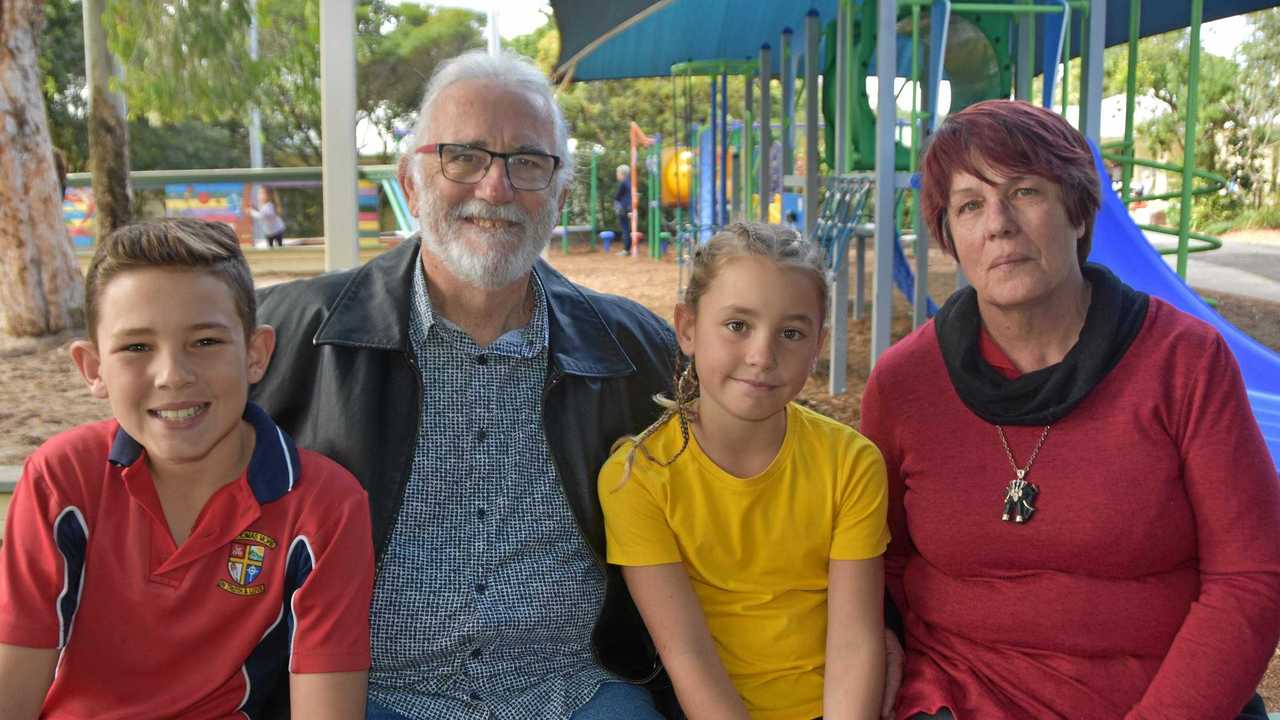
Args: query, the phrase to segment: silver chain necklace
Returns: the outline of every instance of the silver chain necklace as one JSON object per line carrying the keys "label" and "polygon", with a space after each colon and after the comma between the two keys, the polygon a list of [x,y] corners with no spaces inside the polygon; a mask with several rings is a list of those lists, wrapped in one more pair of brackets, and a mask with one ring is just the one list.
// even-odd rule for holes
{"label": "silver chain necklace", "polygon": [[1019,468],[1014,458],[1002,427],[995,425],[1002,445],[1015,476],[1006,487],[1004,492],[1002,521],[1020,523],[1028,521],[1036,509],[1033,504],[1040,491],[1038,486],[1025,479],[1045,442],[1051,425],[1044,426],[1043,430],[1024,467]]}

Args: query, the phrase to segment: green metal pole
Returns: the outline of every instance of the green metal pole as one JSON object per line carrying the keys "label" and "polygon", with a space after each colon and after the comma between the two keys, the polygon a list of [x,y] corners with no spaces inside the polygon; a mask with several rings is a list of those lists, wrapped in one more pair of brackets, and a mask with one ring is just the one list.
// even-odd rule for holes
{"label": "green metal pole", "polygon": [[1064,29],[1062,53],[1061,60],[1063,64],[1061,87],[1061,94],[1062,112],[1065,117],[1069,104],[1070,51],[1071,37],[1071,19],[1075,16],[1063,17]]}
{"label": "green metal pole", "polygon": [[1127,206],[1131,199],[1131,184],[1135,165],[1133,160],[1136,156],[1136,149],[1134,143],[1134,121],[1136,97],[1136,68],[1138,57],[1138,49],[1141,2],[1132,2],[1130,6],[1128,58],[1128,71],[1126,87],[1126,109],[1123,151],[1129,158],[1122,165],[1122,197]]}
{"label": "green metal pole", "polygon": [[660,136],[655,136],[655,142],[651,150],[650,186],[649,225],[649,254],[652,259],[658,257],[659,239],[658,235],[661,230],[660,218],[661,186],[661,141]]}
{"label": "green metal pole", "polygon": [[598,155],[594,146],[591,155],[590,188],[590,219],[591,233],[589,242],[592,250],[595,250],[598,230]]}
{"label": "green metal pole", "polygon": [[753,187],[754,172],[752,161],[754,150],[754,138],[752,130],[754,121],[754,115],[752,111],[752,74],[748,72],[743,74],[744,82],[744,117],[739,136],[739,170],[738,174],[741,178],[742,200],[740,204],[743,213],[742,217],[750,218],[754,216]]}
{"label": "green metal pole", "polygon": [[[782,165],[781,178],[795,172],[793,157],[786,157],[792,151],[794,140],[792,132],[792,125],[794,121],[794,107],[788,106],[788,100],[794,106],[794,76],[790,74],[791,61],[791,50],[789,41],[781,44],[779,62],[780,82],[786,87],[787,78],[791,78],[791,89],[789,97],[785,97],[782,103],[781,124],[782,138],[787,138],[783,142]],[[788,92],[784,89],[784,94]]]}
{"label": "green metal pole", "polygon": [[1101,139],[1100,129],[1087,130],[1090,120],[1086,118],[1086,98],[1090,97],[1093,92],[1101,92],[1101,88],[1089,88],[1089,74],[1087,66],[1087,59],[1090,55],[1090,27],[1089,14],[1092,9],[1086,9],[1079,14],[1079,26],[1081,38],[1079,59],[1080,67],[1078,98],[1078,113],[1077,118],[1078,128],[1085,133],[1097,131],[1100,143]]}
{"label": "green metal pole", "polygon": [[692,152],[690,177],[691,175],[689,202],[691,231],[690,238],[691,243],[697,245],[700,235],[699,226],[702,210],[700,199],[701,165],[701,146],[700,135],[701,129],[695,122],[691,132],[689,146]]}
{"label": "green metal pole", "polygon": [[[869,120],[859,116],[860,104],[854,102],[854,83],[857,54],[855,50],[857,43],[854,38],[855,13],[859,11],[852,0],[844,0],[847,7],[849,31],[845,51],[845,68],[844,117],[848,124],[845,134],[845,167],[839,169],[838,173],[850,172],[857,161],[854,129],[861,127],[861,123]],[[862,32],[869,32],[865,27]]]}
{"label": "green metal pole", "polygon": [[914,172],[917,166],[917,161],[919,141],[918,92],[919,88],[919,59],[920,39],[919,30],[920,8],[917,4],[911,7],[912,21],[911,85],[912,89],[911,110],[911,144],[909,158],[909,169]]}
{"label": "green metal pole", "polygon": [[[675,191],[676,197],[674,223],[675,242],[678,256],[678,244],[683,220],[682,207],[680,199],[680,191],[685,184],[685,180],[680,176],[681,158],[681,151],[680,146],[677,141],[673,155],[673,163],[675,163],[675,173],[677,181]],[[676,131],[678,134],[681,130],[677,127]],[[690,193],[690,202],[693,197]],[[691,167],[691,175],[693,174]]]}
{"label": "green metal pole", "polygon": [[561,228],[563,232],[561,235],[561,251],[564,255],[568,255],[568,202],[565,203],[563,211],[561,209]]}
{"label": "green metal pole", "polygon": [[1181,208],[1179,226],[1177,273],[1185,281],[1186,277],[1195,167],[1195,154],[1196,122],[1198,110],[1198,83],[1200,52],[1200,30],[1203,13],[1203,0],[1192,0],[1191,9],[1187,113],[1185,124]]}

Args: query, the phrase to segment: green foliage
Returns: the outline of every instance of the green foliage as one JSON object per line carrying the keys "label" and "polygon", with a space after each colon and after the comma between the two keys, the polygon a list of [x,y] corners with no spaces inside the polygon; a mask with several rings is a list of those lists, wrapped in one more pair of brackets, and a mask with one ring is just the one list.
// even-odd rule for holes
{"label": "green foliage", "polygon": [[87,98],[82,94],[85,87],[85,54],[83,42],[82,10],[79,0],[47,0],[44,4],[45,26],[41,34],[38,63],[53,145],[62,151],[71,171],[81,171],[88,165]]}
{"label": "green foliage", "polygon": [[466,50],[483,46],[482,27],[484,16],[468,10],[447,8],[438,9],[406,3],[393,7],[378,0],[362,4],[358,30],[357,58],[358,62],[358,102],[360,110],[388,135],[413,123],[426,82],[438,64]]}
{"label": "green foliage", "polygon": [[[1240,45],[1236,58],[1225,58],[1201,52],[1196,119],[1195,166],[1225,177],[1228,191],[1196,197],[1192,214],[1192,228],[1203,231],[1235,226],[1238,220],[1249,215],[1274,199],[1274,183],[1267,178],[1263,161],[1267,150],[1275,146],[1277,120],[1280,116],[1280,45],[1280,10],[1272,9],[1252,14],[1253,36]],[[1179,164],[1183,157],[1188,103],[1190,32],[1184,29],[1140,41],[1135,81],[1138,94],[1159,100],[1169,110],[1135,127],[1135,138],[1143,154]],[[1108,92],[1124,92],[1127,75],[1127,46],[1107,50],[1104,86]],[[1169,211],[1170,222],[1177,224],[1176,204]]]}
{"label": "green foliage", "polygon": [[243,126],[233,123],[210,124],[189,121],[175,124],[153,124],[147,117],[132,120],[129,125],[130,166],[132,170],[177,169],[206,169],[248,166],[247,133]]}
{"label": "green foliage", "polygon": [[531,32],[504,42],[506,49],[532,59],[549,77],[554,70],[559,54],[559,35],[553,18],[548,15],[543,24]]}
{"label": "green foliage", "polygon": [[1240,213],[1233,224],[1232,229],[1245,230],[1280,228],[1280,205],[1270,204],[1255,209],[1251,209]]}
{"label": "green foliage", "polygon": [[[121,84],[133,118],[146,117],[154,126],[192,122],[230,126],[246,123],[250,105],[261,108],[266,159],[271,165],[320,164],[319,0],[257,0],[256,13],[259,30],[259,60],[251,59],[247,37],[253,14],[251,0],[223,0],[214,3],[173,0],[110,0],[109,43],[127,67]],[[424,82],[441,60],[481,44],[482,15],[464,10],[426,8],[410,3],[396,5],[384,0],[360,0],[356,8],[357,100],[360,117],[372,121],[389,135],[414,115]]]}
{"label": "green foliage", "polygon": [[261,84],[266,68],[262,62],[251,60],[245,32],[251,21],[250,1],[196,2],[141,0],[110,0],[104,21],[111,50],[127,68],[122,87],[132,111],[145,113],[160,121],[200,120],[222,121],[243,105],[246,95]]}

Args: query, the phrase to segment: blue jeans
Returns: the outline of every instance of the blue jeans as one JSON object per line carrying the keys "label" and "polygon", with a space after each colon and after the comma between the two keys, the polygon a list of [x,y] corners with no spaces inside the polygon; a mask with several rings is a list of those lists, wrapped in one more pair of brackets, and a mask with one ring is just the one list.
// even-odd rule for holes
{"label": "blue jeans", "polygon": [[[652,697],[648,690],[642,686],[621,682],[605,682],[597,691],[588,702],[571,715],[570,720],[663,720],[663,716],[657,711]],[[409,720],[405,717],[369,700],[366,710],[366,720]]]}
{"label": "blue jeans", "polygon": [[663,716],[657,711],[652,695],[645,687],[625,682],[607,682],[602,684],[589,701],[572,714],[570,720],[663,720]]}

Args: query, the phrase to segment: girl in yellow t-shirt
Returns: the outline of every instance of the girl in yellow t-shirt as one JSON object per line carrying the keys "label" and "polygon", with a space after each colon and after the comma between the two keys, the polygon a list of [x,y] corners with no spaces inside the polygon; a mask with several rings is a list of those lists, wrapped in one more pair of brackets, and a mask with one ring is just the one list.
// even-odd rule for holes
{"label": "girl in yellow t-shirt", "polygon": [[684,302],[676,306],[675,323],[681,354],[675,399],[659,398],[667,412],[640,436],[621,441],[599,475],[599,493],[605,514],[609,562],[617,564],[656,644],[685,713],[691,718],[810,719],[879,718],[885,659],[882,554],[887,544],[885,465],[876,447],[852,429],[792,402],[814,368],[825,337],[824,319],[827,290],[820,249],[787,227],[735,223],[696,251]]}

